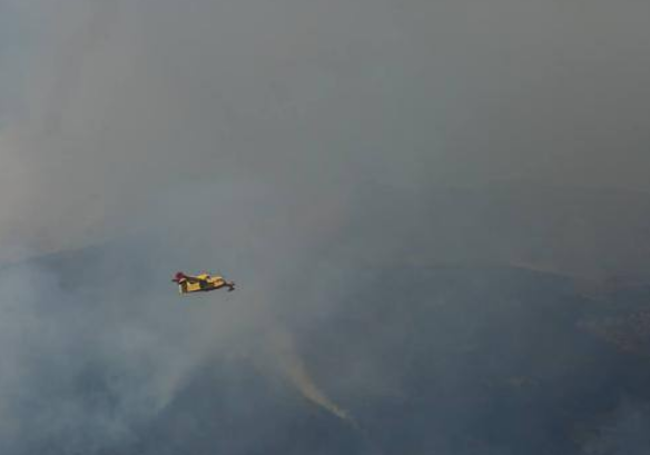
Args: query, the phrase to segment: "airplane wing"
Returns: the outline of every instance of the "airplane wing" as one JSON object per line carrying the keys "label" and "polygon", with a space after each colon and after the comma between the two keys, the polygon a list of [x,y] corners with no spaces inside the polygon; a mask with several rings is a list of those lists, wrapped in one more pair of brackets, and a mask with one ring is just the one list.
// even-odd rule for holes
{"label": "airplane wing", "polygon": [[192,276],[187,276],[187,275],[183,277],[187,280],[187,282],[193,283],[206,282],[207,280],[203,278]]}

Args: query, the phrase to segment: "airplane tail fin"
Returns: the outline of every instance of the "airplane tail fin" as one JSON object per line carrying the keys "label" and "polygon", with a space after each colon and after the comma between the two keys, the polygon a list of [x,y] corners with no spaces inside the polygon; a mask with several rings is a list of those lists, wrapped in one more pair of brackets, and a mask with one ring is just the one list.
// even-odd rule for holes
{"label": "airplane tail fin", "polygon": [[186,275],[182,272],[177,272],[174,276],[171,281],[176,283],[180,284],[180,281],[184,278],[186,278]]}

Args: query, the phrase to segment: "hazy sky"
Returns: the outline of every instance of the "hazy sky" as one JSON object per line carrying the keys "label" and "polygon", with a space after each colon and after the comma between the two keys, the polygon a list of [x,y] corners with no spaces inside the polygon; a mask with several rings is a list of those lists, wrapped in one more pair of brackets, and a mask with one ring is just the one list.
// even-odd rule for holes
{"label": "hazy sky", "polygon": [[[574,265],[580,271],[645,262],[646,253],[635,240],[647,237],[646,205],[639,203],[618,219],[617,199],[609,199],[607,213],[597,204],[584,204],[587,220],[572,217],[582,198],[565,201],[563,192],[537,197],[544,215],[525,217],[526,199],[511,206],[480,199],[481,188],[498,181],[649,191],[650,52],[650,3],[636,0],[207,0],[0,0],[0,262],[106,242],[93,266],[90,283],[70,290],[58,282],[59,275],[84,273],[84,259],[65,272],[26,266],[0,278],[0,423],[0,434],[20,448],[14,453],[30,453],[24,435],[36,415],[55,441],[82,427],[89,432],[76,448],[87,454],[104,441],[108,446],[164,407],[205,359],[240,345],[247,355],[267,346],[261,333],[278,320],[301,321],[306,325],[341,310],[341,296],[357,286],[353,272],[366,266],[424,264],[434,254],[453,251],[447,258],[531,259]],[[204,268],[226,273],[243,287],[228,298],[237,305],[180,306],[167,277],[178,269],[198,271]],[[383,364],[383,349],[403,328],[367,343],[372,360],[352,357],[351,364],[361,365],[356,387],[369,388],[392,364]],[[109,414],[100,406],[89,413],[76,381],[86,374],[109,378],[116,404]],[[620,249],[604,255],[604,239],[623,238]],[[451,187],[480,188],[468,196],[440,190]],[[563,223],[547,224],[545,214],[558,212]],[[278,362],[266,351],[261,370]],[[139,276],[145,276],[155,285],[142,291]],[[607,232],[610,220],[624,226]]]}
{"label": "hazy sky", "polygon": [[473,186],[495,180],[518,180],[648,189],[647,120],[650,114],[648,4],[634,0],[613,3],[602,0],[562,2],[533,0],[447,1],[263,1],[73,0],[2,1],[2,29],[0,53],[0,139],[2,158],[2,235],[31,248],[68,246],[118,223],[157,193],[195,179],[249,178],[294,195],[304,202],[327,192],[344,196],[370,181],[423,190],[437,185]]}

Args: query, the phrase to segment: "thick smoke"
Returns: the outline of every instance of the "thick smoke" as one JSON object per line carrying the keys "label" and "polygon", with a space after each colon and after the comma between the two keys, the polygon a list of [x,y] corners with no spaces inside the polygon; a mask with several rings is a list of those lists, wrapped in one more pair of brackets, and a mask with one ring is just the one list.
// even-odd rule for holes
{"label": "thick smoke", "polygon": [[513,0],[405,3],[355,1],[306,4],[290,0],[241,2],[194,0],[181,4],[169,1],[73,0],[19,2],[6,0],[5,6],[22,52],[6,52],[3,60],[9,83],[1,90],[14,100],[3,113],[3,206],[11,209],[2,226],[15,244],[20,240],[55,250],[107,235],[151,195],[182,181],[201,179],[217,181],[230,174],[275,182],[292,200],[306,205],[324,191],[350,193],[372,180],[412,189],[419,195],[436,184],[471,186],[493,180],[518,179],[597,186],[602,184],[647,189],[645,139],[642,119],[647,118],[647,54],[644,47],[646,5],[628,0],[614,7],[603,1],[566,5],[536,1],[517,2]]}
{"label": "thick smoke", "polygon": [[[597,282],[620,276],[647,279],[648,178],[647,129],[643,121],[649,117],[647,4],[636,1],[547,2],[540,0],[347,1],[249,0],[0,0],[0,260],[8,265],[0,280],[0,438],[6,453],[33,453],[47,447],[56,453],[91,453],[138,440],[138,431],[165,413],[200,366],[223,355],[273,356],[261,346],[273,330],[304,330],[348,314],[343,298],[366,282],[360,270],[388,267],[429,267],[435,265],[524,265],[530,269]],[[348,347],[346,377],[287,354],[288,374],[304,395],[338,415],[365,393],[396,397],[405,393],[395,371],[401,362],[383,356],[406,338],[413,321],[405,321],[392,332],[364,329],[377,336],[360,348]],[[179,301],[167,277],[177,270],[204,270],[222,273],[242,285],[233,295]],[[617,435],[599,439],[591,450],[621,450]],[[322,381],[334,385],[342,402],[314,387]],[[73,267],[56,255],[41,261],[26,260],[56,252],[76,258]],[[630,413],[620,412],[614,428],[627,428]],[[454,336],[433,334],[441,351]],[[323,349],[313,359],[344,354]],[[401,286],[389,276],[380,287]],[[410,299],[408,288],[398,298]]]}

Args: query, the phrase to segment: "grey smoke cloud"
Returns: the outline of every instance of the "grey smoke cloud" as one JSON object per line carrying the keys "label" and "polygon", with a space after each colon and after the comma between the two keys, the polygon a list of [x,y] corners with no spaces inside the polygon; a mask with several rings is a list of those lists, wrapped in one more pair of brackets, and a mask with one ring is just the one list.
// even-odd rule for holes
{"label": "grey smoke cloud", "polygon": [[612,6],[605,2],[561,4],[533,1],[389,2],[335,2],[305,4],[291,1],[183,2],[62,0],[55,2],[6,2],[18,24],[17,38],[27,42],[20,58],[5,58],[5,66],[18,66],[25,77],[3,89],[7,92],[19,90],[21,106],[4,113],[3,140],[8,182],[19,168],[25,185],[10,183],[12,191],[3,191],[6,207],[20,205],[3,224],[33,235],[36,243],[69,245],[138,208],[148,196],[183,181],[201,179],[216,181],[232,174],[272,182],[303,202],[327,189],[345,194],[372,180],[420,190],[438,184],[472,186],[493,180],[519,179],[647,189],[644,120],[647,116],[647,94],[646,5],[631,0]]}
{"label": "grey smoke cloud", "polygon": [[[560,221],[545,224],[545,216],[522,222],[523,207],[476,190],[440,193],[439,188],[476,188],[500,180],[648,191],[647,119],[649,114],[647,24],[650,5],[632,0],[556,2],[502,0],[406,1],[191,0],[180,2],[165,0],[5,0],[0,3],[4,37],[0,50],[0,152],[0,259],[6,261],[108,241],[100,259],[106,277],[85,287],[67,289],[58,282],[60,273],[29,266],[3,277],[2,289],[21,289],[4,295],[0,417],[17,453],[30,450],[25,433],[36,415],[53,438],[68,439],[74,450],[93,450],[132,438],[133,428],[163,411],[196,368],[211,357],[234,351],[255,357],[260,342],[254,336],[276,321],[305,327],[344,311],[339,302],[359,277],[340,272],[358,267],[446,262],[532,262],[552,270],[595,275],[603,269],[628,271],[642,263],[635,239],[643,238],[643,204],[636,205],[613,229],[599,218],[600,208],[578,201],[562,205]],[[243,286],[225,305],[179,306],[176,296],[163,297],[168,276],[177,269],[218,268]],[[356,372],[351,378],[327,377],[351,395],[363,387],[386,391],[394,386],[385,364],[375,357],[350,361]],[[78,377],[114,378],[101,386],[115,395],[114,414],[88,409]],[[562,196],[532,196],[541,214],[553,213]],[[138,273],[164,292],[139,290]],[[601,245],[619,236],[628,239],[612,253]],[[71,438],[83,423],[87,440]],[[22,405],[35,397],[43,408]],[[387,350],[388,334],[375,344]],[[43,378],[56,379],[43,390]]]}

